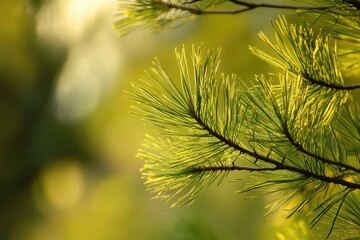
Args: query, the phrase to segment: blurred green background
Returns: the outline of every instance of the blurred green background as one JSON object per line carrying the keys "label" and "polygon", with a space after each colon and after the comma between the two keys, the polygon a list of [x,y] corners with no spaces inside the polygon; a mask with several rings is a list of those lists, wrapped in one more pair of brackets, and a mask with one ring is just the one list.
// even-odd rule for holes
{"label": "blurred green background", "polygon": [[168,204],[151,199],[151,194],[146,191],[139,170],[143,163],[135,157],[144,135],[152,129],[129,113],[131,102],[123,97],[125,91],[131,91],[130,81],[136,81],[151,64],[156,56],[172,74],[176,74],[176,61],[174,57],[174,48],[184,45],[190,50],[192,44],[215,48],[222,47],[222,72],[235,73],[245,80],[253,79],[253,73],[266,73],[268,67],[249,53],[248,45],[261,45],[257,36],[260,29],[269,32],[269,19],[275,19],[279,11],[259,10],[236,16],[205,16],[173,29],[167,29],[159,33],[154,33],[148,30],[134,33],[122,38],[118,37],[112,27],[116,10],[116,0],[1,0],[0,7],[0,228],[0,239],[23,240],[79,240],[152,239],[276,239],[276,230],[280,223],[263,216],[267,199],[243,200],[247,195],[233,194],[244,182],[229,182],[237,177],[246,180],[246,175],[232,175],[218,187],[211,187],[190,207],[170,208]]}

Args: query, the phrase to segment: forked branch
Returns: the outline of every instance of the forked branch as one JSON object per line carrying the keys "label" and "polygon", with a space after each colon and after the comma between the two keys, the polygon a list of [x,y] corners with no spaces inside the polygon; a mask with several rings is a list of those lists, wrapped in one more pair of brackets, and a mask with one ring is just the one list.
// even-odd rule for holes
{"label": "forked branch", "polygon": [[[323,175],[309,171],[310,170],[300,168],[286,164],[284,160],[280,162],[274,159],[270,158],[270,156],[264,156],[254,151],[245,148],[226,138],[213,129],[203,122],[201,118],[197,115],[193,109],[189,109],[189,113],[199,125],[211,135],[223,143],[232,148],[257,160],[259,160],[274,165],[274,170],[287,170],[291,172],[295,172],[300,174],[306,177],[316,179],[328,183],[332,183],[344,186],[350,189],[360,189],[360,184],[355,182],[350,182],[343,179],[334,177],[330,177],[326,175]],[[217,170],[222,171],[230,170],[228,171],[245,170],[234,166],[224,167],[223,170],[221,166],[220,167],[210,168],[205,167],[200,169],[199,167],[192,169],[195,171],[212,171]]]}

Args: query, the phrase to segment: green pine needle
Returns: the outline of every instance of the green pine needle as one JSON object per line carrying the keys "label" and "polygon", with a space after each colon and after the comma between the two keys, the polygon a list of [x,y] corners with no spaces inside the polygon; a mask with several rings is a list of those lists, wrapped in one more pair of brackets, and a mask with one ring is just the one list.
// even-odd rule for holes
{"label": "green pine needle", "polygon": [[[174,78],[168,74],[158,61],[154,62],[154,66],[148,73],[149,80],[144,77],[142,85],[133,84],[138,93],[129,93],[128,97],[135,101],[134,112],[147,122],[157,127],[158,136],[148,136],[138,156],[146,161],[142,173],[149,190],[155,193],[157,198],[174,201],[174,205],[189,204],[207,187],[215,181],[222,181],[230,171],[241,171],[258,172],[263,177],[258,184],[248,190],[287,183],[287,187],[281,188],[284,195],[281,199],[287,201],[301,193],[300,189],[313,185],[305,200],[297,205],[292,214],[298,212],[323,191],[325,199],[332,196],[327,194],[330,184],[338,182],[351,190],[360,186],[343,180],[330,179],[339,174],[341,169],[348,169],[351,180],[360,181],[354,177],[360,170],[348,163],[346,155],[338,158],[342,152],[342,142],[332,130],[332,125],[320,120],[336,114],[336,108],[310,107],[314,104],[313,95],[309,94],[309,89],[313,86],[302,84],[303,79],[287,73],[279,75],[280,85],[275,85],[263,76],[257,76],[255,84],[251,87],[247,86],[234,76],[230,77],[223,74],[218,74],[220,50],[204,52],[202,48],[192,48],[192,64],[188,63],[184,48],[176,53],[179,69],[179,79]],[[329,145],[313,145],[318,142],[334,138]],[[329,95],[320,91],[318,97],[326,99]],[[249,163],[256,167],[246,167]],[[273,177],[272,181],[268,179],[269,175]],[[310,137],[311,141],[303,137]],[[313,146],[322,146],[319,149]]]}
{"label": "green pine needle", "polygon": [[[219,74],[220,50],[209,50],[205,52],[202,47],[193,47],[189,59],[184,48],[175,52],[180,73],[174,77],[156,60],[140,84],[132,83],[136,91],[127,95],[135,102],[134,113],[156,129],[154,136],[148,135],[138,155],[145,163],[141,171],[147,187],[158,198],[173,202],[171,206],[191,204],[210,184],[222,182],[231,171],[249,171],[252,180],[248,180],[241,192],[262,190],[274,196],[274,202],[268,206],[270,212],[286,205],[290,206],[289,217],[307,210],[313,218],[311,226],[324,222],[329,224],[328,239],[337,225],[352,222],[351,228],[360,228],[357,218],[359,214],[360,164],[360,110],[352,94],[360,85],[348,85],[343,75],[344,68],[341,64],[347,56],[338,53],[337,41],[344,41],[348,39],[334,30],[330,35],[325,29],[316,34],[308,23],[289,24],[283,16],[273,24],[275,32],[275,41],[271,41],[261,32],[260,36],[272,51],[271,55],[251,46],[253,54],[281,70],[275,77],[278,83],[263,75],[257,75],[252,84],[247,85],[234,75]],[[172,10],[174,14],[166,24],[185,13],[193,13],[209,2],[196,2],[135,0],[123,9],[130,9],[129,18],[125,18],[124,11],[116,27],[127,32],[144,26],[141,22],[161,28],[162,18]],[[347,55],[359,54],[354,50]]]}
{"label": "green pine needle", "polygon": [[[133,84],[140,94],[132,94],[128,96],[138,103],[135,108],[136,114],[138,114],[148,122],[159,127],[158,131],[162,137],[156,138],[149,136],[138,156],[144,159],[146,163],[142,171],[143,175],[150,190],[157,193],[157,197],[168,199],[180,194],[178,204],[190,203],[194,197],[219,177],[222,173],[213,171],[203,172],[196,170],[200,167],[211,166],[231,165],[235,157],[235,151],[214,137],[199,123],[199,119],[209,127],[217,129],[226,136],[233,137],[234,129],[238,127],[237,120],[229,117],[239,115],[241,109],[236,106],[238,100],[234,92],[236,77],[227,77],[217,74],[220,49],[214,52],[210,50],[205,57],[202,48],[192,48],[192,73],[189,69],[184,49],[176,52],[179,68],[180,81],[176,83],[157,62],[148,74],[154,80],[150,82],[145,80],[147,87]],[[220,96],[231,105],[220,103]],[[220,119],[218,115],[219,111],[226,112]]]}
{"label": "green pine needle", "polygon": [[196,12],[197,6],[193,6],[189,7],[182,4],[182,1],[162,0],[118,0],[118,11],[116,15],[117,20],[115,21],[113,25],[117,32],[121,35],[125,35],[136,30],[142,29],[149,28],[153,29],[157,31],[176,22],[181,19],[190,17],[191,15],[190,9]]}

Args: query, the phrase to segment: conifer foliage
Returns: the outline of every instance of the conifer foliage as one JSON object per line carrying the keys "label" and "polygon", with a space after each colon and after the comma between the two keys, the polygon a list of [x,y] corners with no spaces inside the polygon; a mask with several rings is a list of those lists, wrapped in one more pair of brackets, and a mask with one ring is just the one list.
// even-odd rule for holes
{"label": "conifer foliage", "polygon": [[[158,134],[147,137],[138,155],[146,162],[141,170],[147,186],[158,198],[169,200],[175,205],[189,204],[207,187],[214,182],[219,183],[231,172],[247,172],[252,179],[241,191],[261,191],[273,193],[277,196],[270,209],[276,209],[291,201],[293,207],[289,213],[290,217],[305,208],[311,213],[311,228],[320,222],[328,223],[327,238],[352,239],[360,234],[360,101],[355,98],[360,90],[360,0],[328,0],[316,1],[316,5],[282,5],[234,0],[120,0],[117,18],[114,26],[122,35],[143,27],[150,27],[157,30],[193,16],[207,14],[237,14],[259,8],[291,9],[308,18],[290,24],[284,15],[272,23],[275,35],[274,41],[270,39],[263,33],[258,34],[268,47],[265,51],[253,46],[249,49],[258,57],[277,69],[277,74],[255,76],[252,84],[245,84],[234,74],[228,75],[218,72],[220,61],[220,49],[214,50],[193,46],[190,54],[184,48],[176,50],[179,72],[178,76],[170,76],[157,60],[140,84],[133,83],[135,90],[127,95],[134,101],[134,112],[147,122],[154,125]],[[231,2],[235,8],[224,10],[221,5],[226,2]],[[321,28],[316,27],[315,21]]]}

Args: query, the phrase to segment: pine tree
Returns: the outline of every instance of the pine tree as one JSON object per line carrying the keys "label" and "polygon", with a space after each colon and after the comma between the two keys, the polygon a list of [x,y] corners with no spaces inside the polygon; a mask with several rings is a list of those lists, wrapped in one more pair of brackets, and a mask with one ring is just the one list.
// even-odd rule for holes
{"label": "pine tree", "polygon": [[[292,206],[289,217],[306,209],[312,227],[320,223],[328,224],[326,238],[343,239],[357,239],[360,235],[360,107],[356,98],[360,85],[355,83],[360,77],[360,0],[322,0],[310,5],[281,5],[233,0],[120,0],[119,5],[119,14],[114,26],[122,35],[138,29],[148,27],[158,30],[194,16],[208,14],[237,14],[259,8],[292,9],[298,12],[298,22],[290,23],[283,15],[272,24],[276,38],[272,41],[262,31],[259,35],[268,47],[267,51],[250,46],[252,52],[267,63],[275,67],[277,72],[267,75],[256,75],[251,84],[245,84],[235,74],[227,75],[218,72],[220,61],[220,50],[204,50],[202,46],[192,47],[190,63],[184,48],[175,51],[180,74],[174,78],[169,75],[157,60],[140,84],[132,83],[136,90],[128,95],[134,102],[135,113],[147,122],[154,125],[158,134],[147,137],[138,155],[146,162],[141,170],[147,186],[158,198],[172,201],[174,205],[190,204],[206,187],[215,182],[220,182],[231,172],[247,172],[252,179],[248,181],[242,192],[260,190],[278,197],[270,207],[271,211],[291,202]],[[235,8],[224,10],[220,5],[230,1]]]}

